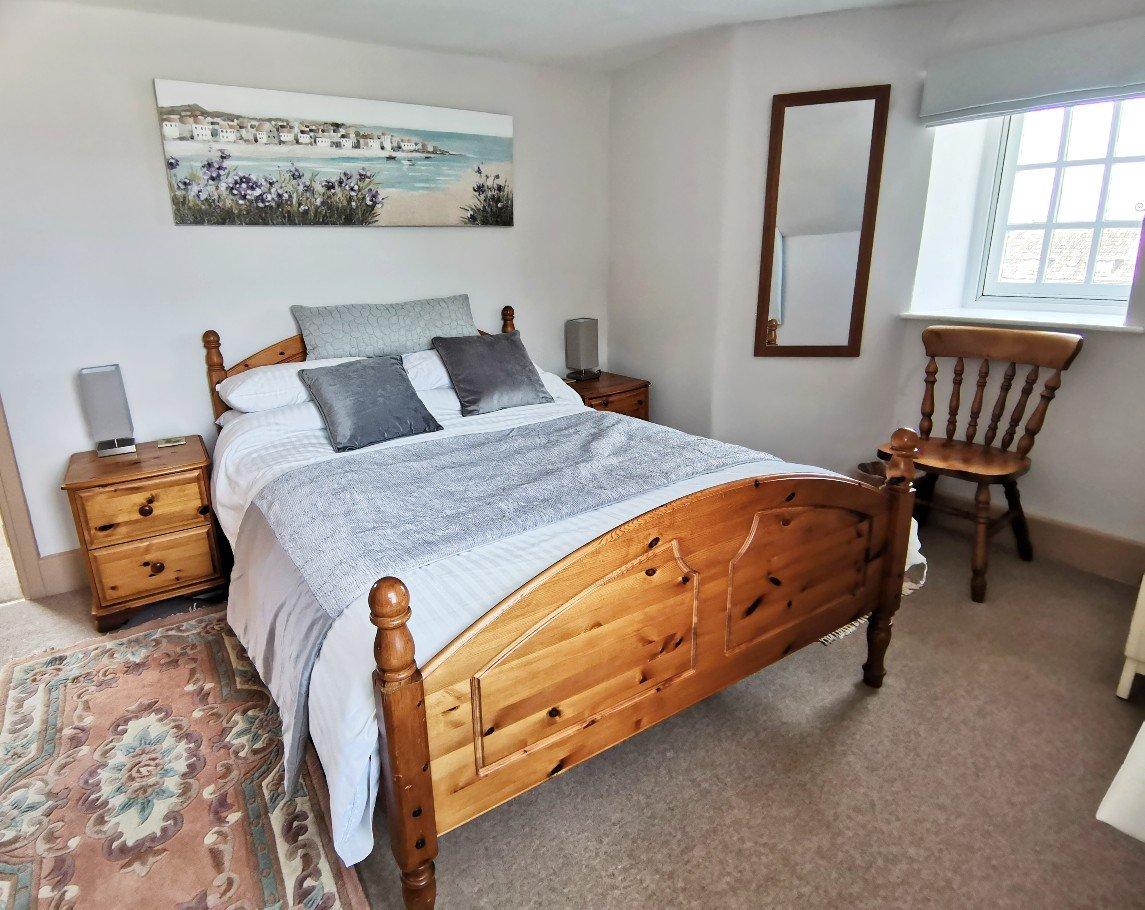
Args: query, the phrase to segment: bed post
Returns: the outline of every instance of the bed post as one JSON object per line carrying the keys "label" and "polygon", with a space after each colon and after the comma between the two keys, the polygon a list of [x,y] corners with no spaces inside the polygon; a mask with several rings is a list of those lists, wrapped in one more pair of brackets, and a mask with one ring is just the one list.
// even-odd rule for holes
{"label": "bed post", "polygon": [[882,491],[888,502],[888,525],[886,551],[886,563],[878,603],[870,618],[867,631],[868,649],[868,660],[863,666],[864,683],[876,689],[881,686],[886,673],[884,658],[891,639],[894,614],[899,608],[910,534],[914,500],[914,460],[918,453],[918,433],[911,428],[901,428],[893,434],[887,449],[891,454],[886,470],[887,481]]}
{"label": "bed post", "polygon": [[435,905],[436,887],[433,861],[437,853],[437,835],[429,761],[428,733],[421,674],[414,660],[414,641],[406,624],[411,616],[408,589],[399,579],[387,576],[374,583],[369,596],[371,622],[376,626],[374,683],[381,739],[381,783],[392,851],[401,873],[402,890],[406,909],[429,910]]}
{"label": "bed post", "polygon": [[219,334],[214,330],[207,330],[202,337],[203,346],[206,352],[205,356],[209,388],[215,417],[217,418],[228,409],[216,390],[216,386],[224,380],[227,376],[221,351],[221,343]]}
{"label": "bed post", "polygon": [[502,322],[502,333],[509,333],[515,331],[515,312],[513,306],[504,306],[501,312]]}

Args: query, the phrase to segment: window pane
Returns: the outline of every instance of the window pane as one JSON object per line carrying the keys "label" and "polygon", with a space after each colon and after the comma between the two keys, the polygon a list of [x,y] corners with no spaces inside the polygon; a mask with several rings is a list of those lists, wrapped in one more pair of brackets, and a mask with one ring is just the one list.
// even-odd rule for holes
{"label": "window pane", "polygon": [[1042,223],[1046,221],[1055,173],[1054,168],[1041,168],[1016,172],[1014,179],[1007,222],[1011,224]]}
{"label": "window pane", "polygon": [[1064,112],[1062,108],[1057,108],[1033,112],[1022,115],[1022,133],[1017,162],[1021,165],[1052,162],[1058,159],[1063,118]]}
{"label": "window pane", "polygon": [[1098,246],[1097,256],[1094,269],[1093,282],[1097,284],[1110,284],[1129,285],[1132,281],[1139,243],[1140,230],[1136,228],[1107,228],[1102,231]]}
{"label": "window pane", "polygon": [[1060,222],[1093,222],[1096,218],[1102,181],[1104,173],[1104,165],[1084,165],[1064,168],[1056,218]]}
{"label": "window pane", "polygon": [[1027,229],[1006,231],[1003,250],[999,270],[999,281],[1008,282],[1033,283],[1037,277],[1044,231]]}
{"label": "window pane", "polygon": [[1115,156],[1145,155],[1145,97],[1126,101],[1122,103],[1118,136],[1115,145]]}
{"label": "window pane", "polygon": [[1067,159],[1071,160],[1104,158],[1107,153],[1114,106],[1112,102],[1076,106],[1072,111],[1067,144]]}
{"label": "window pane", "polygon": [[1140,220],[1145,212],[1145,162],[1116,164],[1112,166],[1105,210],[1105,220]]}
{"label": "window pane", "polygon": [[1047,257],[1047,262],[1043,281],[1050,283],[1084,283],[1094,233],[1092,229],[1057,229],[1052,232]]}

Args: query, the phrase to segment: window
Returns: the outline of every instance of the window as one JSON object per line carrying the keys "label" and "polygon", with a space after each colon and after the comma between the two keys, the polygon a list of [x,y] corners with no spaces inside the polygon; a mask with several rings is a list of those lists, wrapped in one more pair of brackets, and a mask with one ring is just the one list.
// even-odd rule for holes
{"label": "window", "polygon": [[984,253],[981,279],[975,305],[1013,309],[1051,309],[1096,313],[1123,313],[1133,279],[1145,206],[1145,97],[1051,108],[1005,118]]}

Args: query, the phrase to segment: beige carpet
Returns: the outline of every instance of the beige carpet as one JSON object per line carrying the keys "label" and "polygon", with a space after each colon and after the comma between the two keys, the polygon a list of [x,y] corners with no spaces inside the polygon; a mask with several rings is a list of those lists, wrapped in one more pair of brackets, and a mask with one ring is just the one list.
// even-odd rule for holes
{"label": "beige carpet", "polygon": [[[935,529],[923,541],[932,563],[930,583],[905,603],[888,657],[889,677],[878,694],[857,684],[865,647],[861,633],[828,647],[813,646],[442,838],[438,864],[439,908],[530,907],[1145,907],[1145,846],[1094,820],[1095,809],[1145,716],[1145,683],[1141,679],[1129,704],[1114,696],[1135,591],[1045,561],[1026,565],[1004,550],[995,550],[987,604],[968,600],[968,548],[965,541]],[[0,657],[88,636],[84,600],[75,596],[50,600],[40,609],[23,604],[0,608]],[[400,907],[397,880],[382,834],[378,851],[358,868],[373,907]]]}

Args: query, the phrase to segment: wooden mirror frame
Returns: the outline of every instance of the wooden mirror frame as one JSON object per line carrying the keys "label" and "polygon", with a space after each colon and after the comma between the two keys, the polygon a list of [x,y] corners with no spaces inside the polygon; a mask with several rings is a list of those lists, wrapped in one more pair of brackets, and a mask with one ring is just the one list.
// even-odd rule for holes
{"label": "wooden mirror frame", "polygon": [[[773,96],[767,170],[754,354],[758,357],[858,357],[860,351],[882,169],[891,85],[885,84],[847,88],[780,94]],[[870,151],[848,341],[846,345],[781,345],[776,338],[777,324],[771,324],[769,312],[773,269],[785,113],[788,108],[873,99],[874,107]]]}

